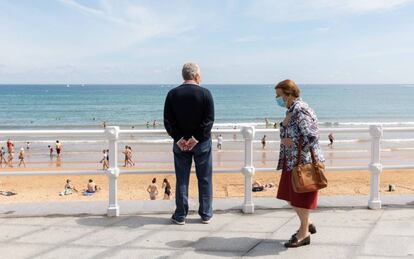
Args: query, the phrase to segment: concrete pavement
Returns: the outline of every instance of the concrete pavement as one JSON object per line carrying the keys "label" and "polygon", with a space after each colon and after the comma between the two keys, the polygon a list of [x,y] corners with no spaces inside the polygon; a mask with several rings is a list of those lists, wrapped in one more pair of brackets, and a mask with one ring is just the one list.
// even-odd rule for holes
{"label": "concrete pavement", "polygon": [[13,216],[14,213],[4,211],[4,205],[0,205],[0,258],[212,258],[384,258],[414,258],[414,204],[408,203],[398,205],[386,206],[381,210],[372,210],[354,207],[323,207],[311,215],[318,231],[311,239],[311,245],[294,249],[285,249],[283,244],[298,227],[298,221],[292,209],[270,208],[256,210],[255,214],[245,215],[236,210],[216,210],[212,223],[208,225],[201,224],[198,215],[192,212],[184,226],[170,224],[170,213],[147,213],[124,214],[117,218],[107,218],[106,216],[85,214],[81,215],[27,215]]}

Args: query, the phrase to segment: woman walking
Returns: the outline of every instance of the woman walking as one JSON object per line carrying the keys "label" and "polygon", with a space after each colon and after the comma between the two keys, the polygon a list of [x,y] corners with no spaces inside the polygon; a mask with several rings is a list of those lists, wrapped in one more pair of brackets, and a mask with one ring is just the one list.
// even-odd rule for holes
{"label": "woman walking", "polygon": [[127,161],[129,165],[133,167],[134,165],[135,167],[135,164],[133,160],[132,161],[133,154],[132,147],[130,146],[128,146]]}
{"label": "woman walking", "polygon": [[59,140],[56,140],[55,147],[57,155],[57,157],[61,157],[62,145]]}
{"label": "woman walking", "polygon": [[100,161],[101,164],[102,162],[103,170],[105,170],[109,169],[109,167],[108,154],[106,150],[105,149],[101,152],[103,152],[103,156],[101,160]]}
{"label": "woman walking", "polygon": [[280,135],[281,141],[279,158],[277,170],[282,169],[277,198],[288,201],[299,217],[300,225],[298,232],[294,233],[289,241],[285,243],[285,247],[298,247],[310,244],[310,234],[316,233],[316,229],[309,218],[310,210],[317,208],[317,191],[302,193],[296,193],[293,189],[291,175],[293,169],[298,163],[297,159],[299,150],[301,150],[300,159],[302,164],[307,164],[312,163],[311,152],[312,148],[316,159],[321,162],[324,161],[319,144],[319,138],[316,113],[300,98],[300,90],[293,80],[284,80],[276,85],[276,101],[279,106],[287,109],[285,118],[280,124]]}
{"label": "woman walking", "polygon": [[24,167],[26,167],[25,158],[25,153],[24,148],[20,148],[22,149],[20,150],[18,158],[19,158],[19,162],[18,167],[20,167],[23,163]]}

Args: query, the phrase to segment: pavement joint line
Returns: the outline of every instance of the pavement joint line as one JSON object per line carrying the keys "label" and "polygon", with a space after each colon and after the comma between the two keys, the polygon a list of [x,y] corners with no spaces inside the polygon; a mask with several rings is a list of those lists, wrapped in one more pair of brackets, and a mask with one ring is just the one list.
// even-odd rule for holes
{"label": "pavement joint line", "polygon": [[[386,255],[387,258],[413,258],[413,255],[403,256],[390,255]],[[384,255],[374,254],[365,254],[361,255],[357,255],[359,256],[363,256],[378,257],[385,257]]]}
{"label": "pavement joint line", "polygon": [[[74,238],[58,243],[55,245],[49,250],[42,251],[32,256],[33,258],[40,257],[41,259],[41,256],[50,252],[58,249],[70,243],[79,239],[79,237],[75,237],[77,238]],[[127,217],[126,219],[124,219],[110,223],[103,228],[99,229],[95,229],[84,234],[81,237],[92,234],[97,233],[104,230],[108,227],[112,226],[117,223],[121,222],[128,219]]]}
{"label": "pavement joint line", "polygon": [[412,235],[402,235],[386,234],[379,234],[374,236],[387,237],[403,237],[410,238],[414,238],[414,234]]}
{"label": "pavement joint line", "polygon": [[[210,234],[202,238],[207,238],[212,236],[216,234],[221,232],[227,225],[225,222],[223,225],[215,230],[214,229],[210,231]],[[184,254],[182,253],[178,252],[169,256],[168,258],[173,258],[177,256]],[[194,244],[199,240],[197,240],[188,244],[188,245],[193,244]],[[214,252],[216,251],[210,250],[206,250],[210,252]],[[244,252],[242,251],[233,251],[236,252]],[[199,249],[195,250],[198,251],[202,251]],[[246,214],[241,214],[242,216]],[[241,219],[236,219],[239,220]],[[248,232],[251,233],[253,232]],[[227,232],[226,230],[225,232]],[[98,257],[97,259],[99,259]]]}
{"label": "pavement joint line", "polygon": [[10,238],[12,239],[7,239],[7,240],[3,242],[7,243],[12,242],[19,239],[20,238],[24,236],[30,235],[40,231],[43,231],[55,226],[55,225],[60,223],[64,221],[65,220],[61,220],[46,226],[44,225],[32,225],[35,227],[40,227],[39,229],[33,230],[25,233],[16,237]]}
{"label": "pavement joint line", "polygon": [[[132,246],[128,245],[123,248],[132,249],[143,249],[150,250],[154,249],[161,250],[179,250],[183,248],[176,248],[170,247],[172,248],[158,247],[152,247],[136,246]],[[53,246],[53,244],[41,243],[24,242],[20,242],[18,243],[12,243],[12,244],[19,245],[28,245],[39,246],[48,247]],[[91,248],[91,246],[90,245],[78,244],[65,244],[64,248],[65,247],[76,248]],[[115,246],[99,245],[94,245],[95,248],[101,248],[105,249],[109,248],[113,248]],[[0,246],[4,246],[11,245],[9,244],[0,243]]]}
{"label": "pavement joint line", "polygon": [[[364,237],[362,238],[361,239],[359,243],[364,245],[369,238],[372,233],[379,223],[383,216],[385,211],[385,209],[381,209],[381,211],[380,216],[376,219],[374,223],[368,231],[366,232]],[[354,250],[354,255],[357,256],[358,256],[363,253],[362,252],[363,246],[361,245],[359,245],[357,249]]]}
{"label": "pavement joint line", "polygon": [[372,222],[371,224],[367,223],[366,226],[349,226],[343,227],[343,226],[327,225],[321,225],[321,228],[341,228],[354,229],[369,228],[373,227],[373,226]]}
{"label": "pavement joint line", "polygon": [[[119,250],[122,250],[124,246],[131,247],[131,248],[135,247],[130,245],[130,244],[138,241],[142,241],[144,239],[152,236],[157,234],[159,232],[153,231],[154,232],[150,232],[144,235],[141,235],[131,240],[119,245],[110,247],[104,251],[100,253],[91,258],[99,259],[103,257],[104,256],[108,256],[116,254]],[[161,227],[159,228],[161,228],[165,225],[161,225]],[[167,219],[165,220],[169,220],[171,219]],[[188,231],[186,232],[190,232],[192,231]]]}
{"label": "pavement joint line", "polygon": [[[282,224],[278,227],[277,227],[275,231],[271,232],[266,239],[259,240],[259,242],[258,242],[253,246],[241,255],[241,259],[242,258],[248,255],[251,251],[262,243],[269,238],[278,231],[286,225],[289,224],[287,223],[291,221],[297,216],[293,216],[289,218],[288,218],[284,224]],[[269,243],[271,243],[270,241],[269,239]]]}
{"label": "pavement joint line", "polygon": [[313,245],[324,246],[332,246],[349,247],[353,247],[357,248],[361,246],[358,244],[349,244],[339,243],[335,243],[319,242],[318,241],[310,243]]}

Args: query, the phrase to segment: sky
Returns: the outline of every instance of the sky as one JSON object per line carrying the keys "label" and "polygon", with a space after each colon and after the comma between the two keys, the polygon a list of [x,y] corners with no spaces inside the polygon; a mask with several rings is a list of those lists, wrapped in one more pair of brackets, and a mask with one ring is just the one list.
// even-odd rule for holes
{"label": "sky", "polygon": [[270,84],[289,78],[301,83],[330,84],[389,83],[414,84],[414,0],[285,0],[281,1],[265,0],[212,0],[208,1],[108,0],[1,0],[0,5],[0,84],[51,84],[55,83],[72,84],[116,84],[181,83],[180,69],[185,62],[195,62],[200,65],[203,83],[219,84],[223,83]]}

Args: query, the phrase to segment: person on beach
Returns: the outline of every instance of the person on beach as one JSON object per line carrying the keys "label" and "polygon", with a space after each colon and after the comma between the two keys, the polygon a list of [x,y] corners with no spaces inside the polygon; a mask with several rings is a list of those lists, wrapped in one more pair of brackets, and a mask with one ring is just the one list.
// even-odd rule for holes
{"label": "person on beach", "polygon": [[260,181],[256,180],[252,183],[252,191],[255,192],[265,191],[267,189],[276,187],[274,183],[270,183],[263,185]]}
{"label": "person on beach", "polygon": [[334,137],[332,133],[331,132],[328,136],[328,138],[330,142],[328,145],[329,146],[331,147],[329,148],[333,148]]}
{"label": "person on beach", "polygon": [[128,146],[129,153],[128,154],[128,159],[127,161],[130,166],[135,166],[135,164],[132,158],[133,158],[133,154],[132,147],[130,146]]}
{"label": "person on beach", "polygon": [[55,147],[57,155],[57,157],[61,157],[62,145],[59,140],[56,140]]}
{"label": "person on beach", "polygon": [[9,152],[8,154],[7,161],[7,165],[11,168],[13,168],[13,162],[14,156],[14,152]]}
{"label": "person on beach", "polygon": [[202,223],[208,224],[213,216],[212,201],[213,197],[212,174],[212,150],[211,131],[214,121],[214,105],[213,98],[209,90],[200,86],[201,80],[201,75],[199,65],[192,63],[185,63],[182,69],[183,84],[170,90],[167,95],[164,108],[164,125],[167,132],[174,140],[173,148],[176,180],[176,209],[171,219],[174,224],[184,225],[188,212],[188,190],[192,159],[194,158],[196,171],[196,175],[198,180],[199,202],[199,207],[198,214],[200,215]]}
{"label": "person on beach", "polygon": [[278,199],[286,200],[292,206],[299,218],[300,222],[299,230],[293,234],[289,241],[284,244],[285,247],[298,247],[310,244],[310,234],[316,233],[316,229],[309,217],[310,209],[316,209],[317,205],[318,192],[297,193],[293,191],[291,176],[292,169],[297,165],[298,147],[301,144],[301,162],[304,164],[312,163],[310,151],[312,147],[316,159],[320,161],[325,161],[319,145],[319,139],[317,117],[313,110],[300,97],[300,89],[293,80],[285,80],[278,83],[275,88],[277,105],[287,110],[285,118],[280,124],[280,150],[277,170],[282,170],[277,196]]}
{"label": "person on beach", "polygon": [[88,182],[87,187],[85,191],[87,193],[94,193],[100,190],[100,189],[93,180],[94,179],[89,179]]}
{"label": "person on beach", "polygon": [[30,150],[30,145],[31,143],[30,142],[26,142],[26,150]]}
{"label": "person on beach", "polygon": [[266,135],[264,135],[261,140],[262,145],[262,149],[265,149],[266,145]]}
{"label": "person on beach", "polygon": [[252,191],[255,192],[259,192],[264,190],[265,188],[263,184],[257,180],[255,180],[252,184]]}
{"label": "person on beach", "polygon": [[278,125],[276,121],[273,126],[273,128],[277,129]]}
{"label": "person on beach", "polygon": [[220,134],[217,139],[217,149],[220,150],[222,149],[223,139],[222,135]]}
{"label": "person on beach", "polygon": [[156,128],[157,124],[156,120],[154,120],[153,123],[153,128]]}
{"label": "person on beach", "polygon": [[125,146],[124,152],[123,150],[122,152],[124,155],[124,166],[122,167],[127,167],[128,163],[128,157],[129,151],[128,146]]}
{"label": "person on beach", "polygon": [[22,149],[20,150],[18,158],[19,158],[19,162],[18,167],[21,167],[21,164],[25,165],[23,166],[26,167],[25,158],[25,153],[24,148],[20,148]]}
{"label": "person on beach", "polygon": [[13,141],[9,138],[7,142],[7,147],[9,155],[10,153],[14,153],[14,145]]}
{"label": "person on beach", "polygon": [[106,149],[107,159],[108,165],[109,167],[109,149]]}
{"label": "person on beach", "polygon": [[156,178],[153,178],[152,183],[147,187],[147,191],[149,194],[151,200],[156,200],[158,193],[158,188],[156,184]]}
{"label": "person on beach", "polygon": [[124,155],[124,167],[133,166],[136,164],[132,161],[132,148],[129,146],[125,146],[125,150],[122,152]]}
{"label": "person on beach", "polygon": [[272,123],[267,119],[269,118],[265,118],[265,124],[266,128],[272,125]]}
{"label": "person on beach", "polygon": [[51,160],[53,157],[53,150],[54,152],[53,147],[50,146],[52,145],[48,145],[49,153]]}
{"label": "person on beach", "polygon": [[150,126],[150,124],[148,120],[146,123],[146,127],[149,128]]}
{"label": "person on beach", "polygon": [[103,150],[103,157],[100,161],[100,163],[102,163],[103,170],[107,170],[109,167],[108,159],[108,155],[106,151],[107,150]]}
{"label": "person on beach", "polygon": [[162,186],[162,189],[164,189],[164,198],[162,199],[166,200],[170,200],[171,196],[171,186],[168,180],[166,179],[168,178],[164,178]]}
{"label": "person on beach", "polygon": [[7,162],[6,157],[5,158],[6,153],[3,146],[2,148],[1,146],[0,155],[0,168],[1,168],[4,161],[5,166],[7,166]]}
{"label": "person on beach", "polygon": [[66,183],[64,187],[64,191],[58,194],[61,196],[65,195],[69,195],[73,193],[74,192],[78,192],[78,191],[72,184],[70,179],[68,179],[67,178]]}

